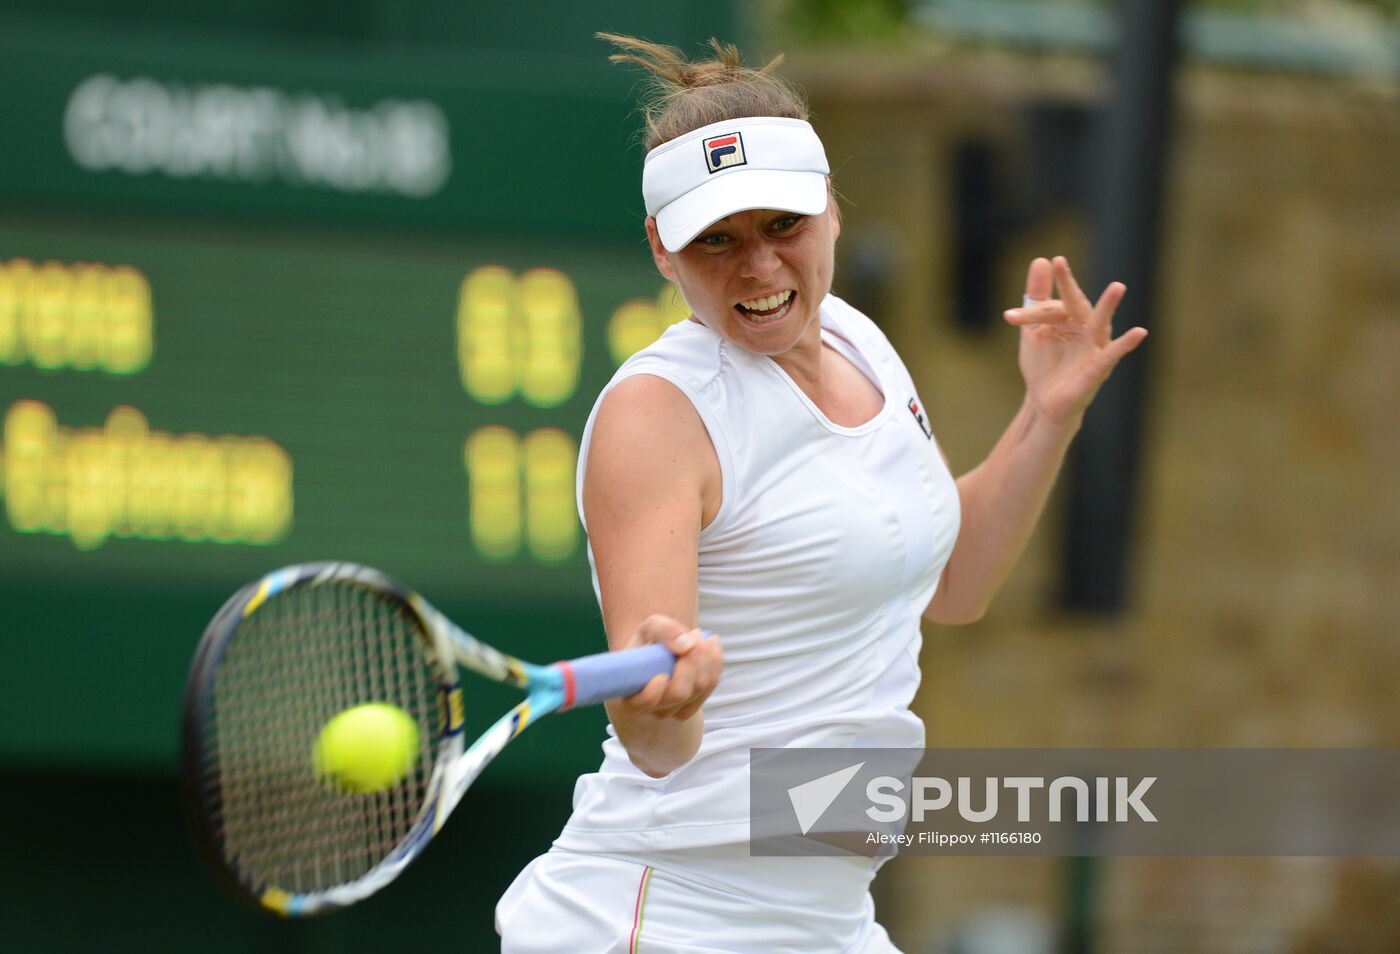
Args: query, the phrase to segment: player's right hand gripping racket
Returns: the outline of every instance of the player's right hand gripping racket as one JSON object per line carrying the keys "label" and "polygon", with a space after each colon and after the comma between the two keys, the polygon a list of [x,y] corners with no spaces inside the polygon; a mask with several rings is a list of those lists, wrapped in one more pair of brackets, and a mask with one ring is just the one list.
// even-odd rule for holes
{"label": "player's right hand gripping racket", "polygon": [[[550,712],[636,693],[655,675],[673,671],[675,656],[659,644],[538,667],[501,653],[464,632],[415,593],[373,569],[346,562],[299,564],[273,572],[243,588],[227,601],[203,634],[189,673],[183,712],[183,770],[186,801],[201,849],[233,892],[278,915],[299,916],[332,910],[362,900],[390,882],[423,850],[486,764],[531,722]],[[372,702],[396,705],[417,723],[418,751],[405,777],[382,791],[351,793],[324,784],[312,766],[317,737],[330,718],[350,708]],[[464,745],[462,693],[457,667],[527,690],[527,696],[468,747]]]}

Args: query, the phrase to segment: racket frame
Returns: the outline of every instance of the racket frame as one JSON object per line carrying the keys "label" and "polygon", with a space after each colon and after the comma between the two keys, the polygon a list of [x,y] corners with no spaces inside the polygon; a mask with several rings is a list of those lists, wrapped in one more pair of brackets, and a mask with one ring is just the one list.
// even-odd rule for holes
{"label": "racket frame", "polygon": [[[231,893],[261,909],[287,918],[323,913],[361,901],[389,883],[425,849],[475,779],[506,745],[529,725],[548,713],[635,693],[656,675],[671,673],[677,657],[660,644],[618,652],[607,652],[542,666],[528,663],[494,649],[463,630],[417,593],[378,570],[344,561],[296,564],[272,572],[240,589],[227,601],[206,628],[191,665],[184,702],[182,736],[184,803],[199,852]],[[270,598],[294,588],[347,581],[389,596],[419,624],[424,649],[436,678],[441,710],[434,761],[420,810],[408,832],[386,856],[358,878],[317,891],[297,892],[280,885],[248,883],[234,871],[212,826],[211,793],[203,781],[214,771],[203,743],[211,709],[215,678],[225,651],[243,621]],[[463,701],[457,666],[526,691],[527,697],[499,718],[469,746],[465,746]]]}
{"label": "racket frame", "polygon": [[[421,596],[379,571],[352,563],[325,561],[288,566],[272,572],[240,589],[226,602],[206,628],[191,665],[184,700],[182,726],[182,788],[186,814],[198,851],[222,884],[236,896],[260,909],[284,916],[300,916],[332,910],[360,900],[387,884],[420,853],[447,815],[437,810],[449,771],[463,753],[464,710],[452,639],[435,621],[443,618]],[[212,828],[222,787],[206,781],[216,772],[203,742],[212,711],[215,679],[225,653],[241,624],[269,599],[297,587],[323,585],[333,582],[350,582],[387,596],[417,622],[425,654],[436,680],[440,709],[435,742],[436,752],[421,807],[408,832],[388,855],[358,879],[320,891],[301,893],[273,883],[254,883],[239,877],[225,855],[221,837]]]}

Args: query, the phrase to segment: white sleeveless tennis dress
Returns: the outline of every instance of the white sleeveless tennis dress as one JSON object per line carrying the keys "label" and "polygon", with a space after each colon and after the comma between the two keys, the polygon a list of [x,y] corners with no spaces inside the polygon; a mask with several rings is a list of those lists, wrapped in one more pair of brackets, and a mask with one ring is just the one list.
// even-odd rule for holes
{"label": "white sleeveless tennis dress", "polygon": [[[633,766],[610,726],[599,771],[578,780],[573,815],[552,850],[521,872],[496,909],[505,952],[870,952],[895,950],[874,920],[868,888],[878,862],[860,858],[749,858],[748,761],[750,747],[922,747],[923,723],[908,709],[918,685],[919,622],[956,541],[960,519],[958,490],[939,453],[909,374],[887,339],[867,317],[832,295],[820,307],[823,341],[846,357],[876,385],[885,399],[879,414],[857,428],[831,423],[774,361],[734,345],[696,321],[680,322],[622,366],[602,394],[629,376],[648,373],[671,382],[691,400],[710,434],[722,471],[722,502],[716,517],[699,535],[699,625],[721,635],[726,660],[720,682],[704,706],[705,733],[697,756],[664,778],[655,780]],[[586,460],[593,416],[583,435],[578,482],[580,513]]]}

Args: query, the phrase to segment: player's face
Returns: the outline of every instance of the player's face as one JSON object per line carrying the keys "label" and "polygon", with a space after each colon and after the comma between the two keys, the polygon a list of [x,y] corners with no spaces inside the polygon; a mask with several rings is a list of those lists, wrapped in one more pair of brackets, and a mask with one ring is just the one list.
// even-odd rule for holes
{"label": "player's face", "polygon": [[663,275],[677,284],[697,318],[727,339],[757,354],[780,355],[802,342],[819,342],[818,308],[832,286],[835,242],[841,226],[832,201],[822,214],[809,216],[774,210],[741,211],[712,224],[680,251],[669,254],[661,244],[652,219],[646,222],[655,260]]}

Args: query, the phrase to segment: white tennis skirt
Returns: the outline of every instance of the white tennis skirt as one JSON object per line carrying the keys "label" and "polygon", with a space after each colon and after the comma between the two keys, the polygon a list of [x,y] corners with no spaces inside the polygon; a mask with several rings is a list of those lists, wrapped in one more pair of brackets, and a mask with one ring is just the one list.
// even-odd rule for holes
{"label": "white tennis skirt", "polygon": [[900,954],[876,921],[869,885],[875,871],[869,860],[843,857],[789,858],[748,857],[747,844],[636,855],[582,853],[555,848],[531,862],[517,877],[496,906],[496,928],[505,954],[825,954]]}

